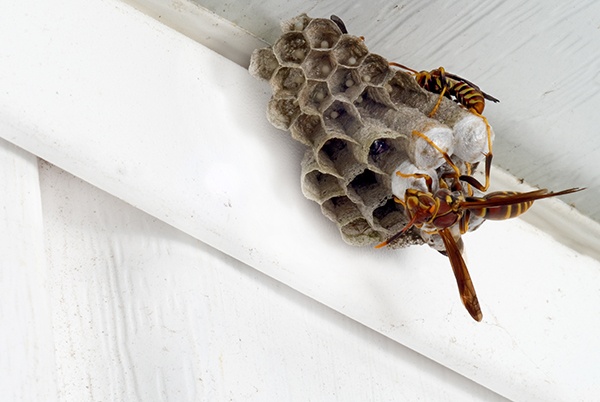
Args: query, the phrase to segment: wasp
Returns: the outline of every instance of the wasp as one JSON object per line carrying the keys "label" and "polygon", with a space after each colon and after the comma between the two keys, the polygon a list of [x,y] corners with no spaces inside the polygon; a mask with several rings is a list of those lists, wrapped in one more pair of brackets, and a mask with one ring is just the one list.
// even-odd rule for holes
{"label": "wasp", "polygon": [[430,114],[430,117],[434,115],[438,108],[441,101],[442,97],[454,98],[457,102],[476,114],[481,116],[485,107],[485,99],[494,102],[500,102],[496,98],[483,92],[477,85],[459,76],[446,72],[443,67],[430,71],[424,71],[418,72],[415,70],[394,62],[389,62],[390,65],[404,69],[413,73],[418,84],[424,89],[433,93],[440,94],[440,98]]}
{"label": "wasp", "polygon": [[440,236],[455,276],[462,302],[473,319],[480,322],[483,316],[471,278],[461,252],[462,242],[460,236],[468,230],[470,219],[474,216],[490,220],[502,220],[516,217],[527,211],[536,200],[564,195],[584,190],[581,188],[572,188],[557,192],[550,192],[546,189],[524,192],[504,191],[494,192],[481,196],[474,196],[463,188],[461,182],[465,181],[479,189],[486,187],[470,176],[462,175],[447,153],[442,150],[423,133],[414,130],[413,134],[422,138],[442,154],[451,171],[442,175],[439,179],[437,190],[433,191],[433,178],[423,173],[404,174],[398,171],[396,175],[406,178],[411,177],[424,180],[428,191],[410,188],[405,191],[404,200],[396,199],[404,208],[409,220],[403,229],[375,248],[381,248],[393,242],[414,226],[430,234]]}

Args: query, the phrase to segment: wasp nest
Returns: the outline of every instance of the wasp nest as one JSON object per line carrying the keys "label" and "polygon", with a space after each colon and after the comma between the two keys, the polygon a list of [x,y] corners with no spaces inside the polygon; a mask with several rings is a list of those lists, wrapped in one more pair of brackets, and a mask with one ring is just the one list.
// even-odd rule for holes
{"label": "wasp nest", "polygon": [[[399,178],[394,172],[429,174],[436,182],[437,172],[444,163],[442,155],[424,140],[412,134],[414,130],[423,133],[451,156],[455,163],[475,164],[481,160],[487,150],[486,124],[478,117],[445,97],[433,118],[427,117],[438,101],[439,95],[424,91],[408,73],[391,69],[386,59],[369,51],[362,38],[343,33],[333,20],[308,17],[303,14],[282,24],[282,35],[271,48],[258,49],[253,52],[249,71],[253,76],[269,81],[274,93],[268,105],[267,118],[276,127],[291,132],[292,137],[308,147],[302,162],[301,182],[304,195],[319,204],[324,215],[336,223],[345,241],[353,245],[367,245],[383,241],[400,230],[407,222],[403,208],[394,198],[404,199],[404,191],[409,187],[424,187],[424,179]],[[392,246],[400,247],[421,243],[427,235],[414,228]]]}

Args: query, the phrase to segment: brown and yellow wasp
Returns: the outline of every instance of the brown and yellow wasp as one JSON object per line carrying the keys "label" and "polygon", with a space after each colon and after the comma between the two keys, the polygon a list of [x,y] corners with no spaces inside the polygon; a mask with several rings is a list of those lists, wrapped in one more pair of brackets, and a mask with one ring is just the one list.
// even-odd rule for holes
{"label": "brown and yellow wasp", "polygon": [[[528,210],[535,200],[568,194],[583,190],[582,188],[573,188],[553,193],[543,189],[522,193],[510,191],[493,192],[481,197],[471,195],[470,189],[464,189],[461,182],[465,182],[483,192],[488,187],[482,185],[470,175],[461,175],[459,168],[452,161],[449,155],[422,133],[416,131],[412,134],[422,138],[442,154],[452,172],[441,175],[436,191],[433,186],[433,178],[426,174],[420,173],[406,174],[395,172],[399,177],[411,177],[425,180],[428,192],[410,188],[405,191],[403,200],[395,200],[403,205],[409,221],[401,231],[375,247],[380,248],[393,242],[414,226],[431,235],[439,235],[443,241],[445,252],[449,259],[457,282],[461,299],[468,312],[477,322],[483,317],[473,284],[461,252],[462,241],[459,236],[467,231],[472,216],[493,220],[502,220],[516,217]],[[486,183],[489,183],[489,169],[486,169]],[[491,163],[491,158],[486,158],[486,162]]]}
{"label": "brown and yellow wasp", "polygon": [[438,108],[442,97],[454,98],[459,103],[476,114],[481,116],[485,107],[485,99],[494,102],[499,102],[499,100],[485,93],[475,84],[459,76],[446,72],[443,67],[430,71],[423,71],[419,72],[400,64],[390,61],[390,65],[404,69],[414,74],[416,81],[422,88],[433,93],[440,94],[440,99],[430,114],[430,117],[434,115]]}

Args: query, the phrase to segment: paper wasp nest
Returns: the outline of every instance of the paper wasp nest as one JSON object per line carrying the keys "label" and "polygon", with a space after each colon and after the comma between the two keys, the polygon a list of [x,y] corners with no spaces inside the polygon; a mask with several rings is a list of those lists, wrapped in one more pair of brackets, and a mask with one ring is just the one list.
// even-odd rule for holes
{"label": "paper wasp nest", "polygon": [[[337,25],[329,19],[311,18],[303,14],[282,24],[282,35],[271,48],[257,49],[253,53],[249,70],[252,75],[270,82],[274,93],[268,105],[267,118],[276,127],[291,132],[292,137],[308,147],[302,162],[302,190],[306,197],[320,204],[323,214],[336,223],[345,241],[353,245],[367,245],[383,241],[400,230],[407,222],[403,208],[393,197],[403,199],[406,187],[424,187],[424,180],[402,179],[394,173],[399,170],[405,173],[423,172],[428,174],[436,181],[436,171],[444,162],[442,155],[422,139],[411,133],[415,130],[423,133],[448,153],[459,166],[464,162],[473,164],[482,160],[487,148],[486,124],[479,118],[445,97],[433,118],[428,117],[440,96],[423,90],[409,74],[391,69],[386,59],[369,51],[362,38],[342,33]],[[414,228],[392,246],[399,247],[423,243],[420,231]]]}

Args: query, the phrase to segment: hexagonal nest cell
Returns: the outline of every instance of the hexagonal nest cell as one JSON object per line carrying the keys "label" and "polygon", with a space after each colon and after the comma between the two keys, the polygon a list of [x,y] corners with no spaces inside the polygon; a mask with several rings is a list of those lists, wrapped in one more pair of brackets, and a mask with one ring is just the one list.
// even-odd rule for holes
{"label": "hexagonal nest cell", "polygon": [[329,51],[315,50],[311,50],[303,63],[302,67],[308,79],[319,80],[326,80],[333,72],[336,66]]}
{"label": "hexagonal nest cell", "polygon": [[273,52],[281,64],[285,65],[289,64],[296,65],[300,64],[305,58],[310,50],[310,48],[303,34],[299,32],[290,32],[283,35],[275,44],[273,48]]}
{"label": "hexagonal nest cell", "polygon": [[337,44],[342,34],[338,27],[333,21],[325,19],[313,19],[307,26],[304,33],[312,49],[331,49]]}
{"label": "hexagonal nest cell", "polygon": [[375,86],[381,85],[386,82],[389,76],[393,74],[386,59],[378,55],[373,54],[369,54],[363,61],[358,70],[361,80],[367,84]]}
{"label": "hexagonal nest cell", "polygon": [[298,101],[303,111],[317,114],[321,114],[333,101],[327,82],[308,80],[300,92]]}
{"label": "hexagonal nest cell", "polygon": [[282,129],[287,130],[295,119],[300,113],[300,109],[297,100],[293,98],[286,98],[282,99],[272,98],[268,106],[269,115],[268,116],[270,122],[276,127]]}
{"label": "hexagonal nest cell", "polygon": [[301,114],[294,122],[290,128],[291,133],[293,138],[302,143],[309,146],[313,146],[318,143],[321,143],[327,136],[325,129],[322,123],[321,117],[317,115]]}
{"label": "hexagonal nest cell", "polygon": [[[423,163],[415,169],[439,168],[444,162],[443,158],[431,159],[421,147],[415,147],[411,133],[418,131],[425,134],[447,130],[451,133],[454,143],[463,144],[486,137],[472,134],[486,129],[485,123],[473,119],[474,115],[448,99],[443,99],[433,119],[428,116],[440,96],[421,89],[412,75],[391,68],[384,57],[370,53],[363,38],[341,32],[339,26],[329,19],[312,18],[304,14],[282,23],[283,33],[272,48],[256,49],[252,56],[249,71],[255,77],[270,81],[274,93],[267,110],[268,118],[276,128],[291,131],[292,137],[307,146],[302,165],[302,189],[306,197],[320,204],[323,214],[336,223],[344,240],[352,245],[367,245],[383,241],[398,232],[408,221],[402,206],[394,198],[404,199],[404,194],[392,194],[392,180],[399,180],[395,174],[402,163]],[[402,247],[423,242],[420,230],[413,228],[391,246]],[[478,160],[464,160],[452,154],[458,165],[478,162]],[[474,152],[480,159],[481,151]],[[484,148],[486,144],[474,144]]]}
{"label": "hexagonal nest cell", "polygon": [[332,95],[337,98],[350,102],[354,100],[361,94],[366,85],[362,83],[357,69],[351,69],[339,66],[329,81],[331,87]]}
{"label": "hexagonal nest cell", "polygon": [[339,177],[347,177],[352,178],[356,170],[360,168],[360,164],[357,160],[353,151],[353,141],[350,137],[340,138],[334,137],[329,139],[320,147],[315,147],[314,151],[316,154],[316,160],[320,168],[325,172],[334,174]]}
{"label": "hexagonal nest cell", "polygon": [[362,127],[362,122],[356,109],[352,104],[345,102],[336,100],[323,112],[323,117],[326,128],[331,131],[341,131],[351,136]]}
{"label": "hexagonal nest cell", "polygon": [[368,49],[361,38],[354,37],[346,35],[341,39],[333,50],[333,55],[338,63],[346,67],[356,67],[361,64],[363,60],[369,53]]}
{"label": "hexagonal nest cell", "polygon": [[271,84],[273,88],[273,92],[278,94],[278,97],[286,98],[293,97],[297,97],[300,89],[304,87],[305,79],[303,71],[299,68],[293,68],[285,67],[279,69],[271,80]]}

